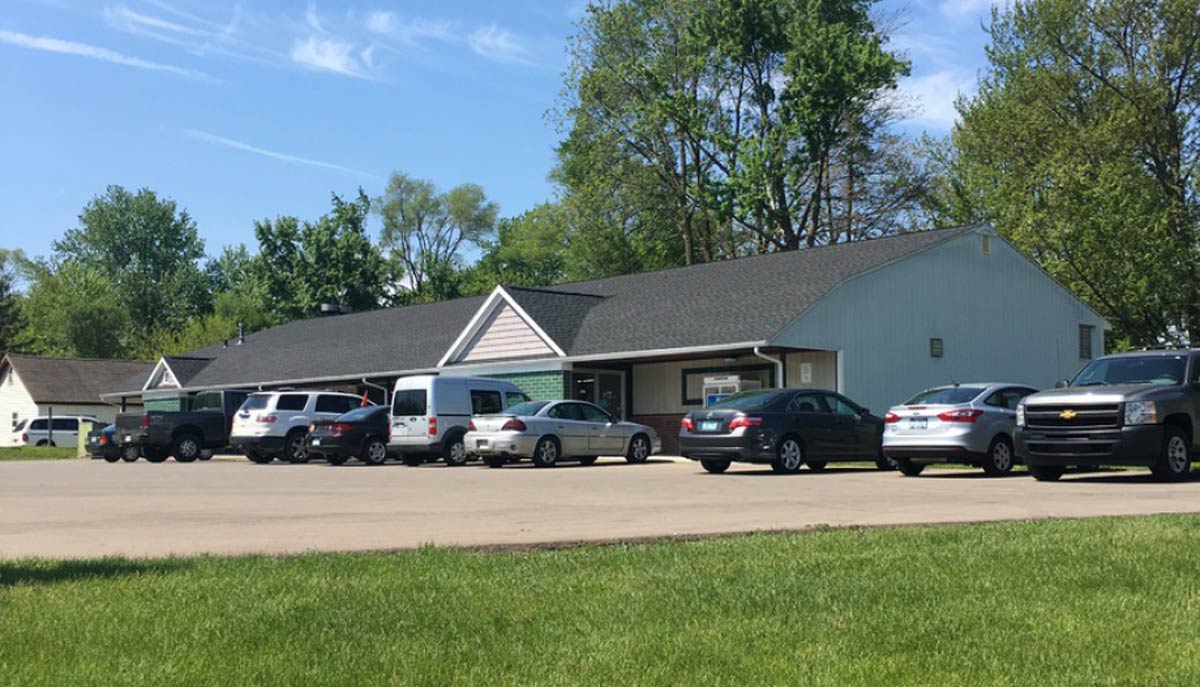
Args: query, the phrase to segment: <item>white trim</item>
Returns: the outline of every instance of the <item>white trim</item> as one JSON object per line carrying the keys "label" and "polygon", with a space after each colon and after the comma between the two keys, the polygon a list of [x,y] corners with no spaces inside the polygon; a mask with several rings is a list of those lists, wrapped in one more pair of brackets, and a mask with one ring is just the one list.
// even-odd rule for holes
{"label": "white trim", "polygon": [[844,358],[845,360],[844,350],[839,349],[835,351],[836,356],[835,360],[836,374],[836,390],[838,393],[845,394],[844,365]]}
{"label": "white trim", "polygon": [[[179,389],[181,386],[166,360],[165,356],[160,359],[142,387],[143,392],[151,390],[151,384],[159,377],[160,371],[164,374],[163,379],[164,384],[159,385],[155,385],[155,388],[170,388]],[[169,374],[169,378],[165,376]]]}
{"label": "white trim", "polygon": [[497,306],[496,301],[501,298],[538,337],[545,344],[559,357],[566,357],[565,352],[516,301],[503,287],[498,285],[479,309],[437,364],[440,369],[462,354],[466,344],[478,334],[484,323],[494,312]]}

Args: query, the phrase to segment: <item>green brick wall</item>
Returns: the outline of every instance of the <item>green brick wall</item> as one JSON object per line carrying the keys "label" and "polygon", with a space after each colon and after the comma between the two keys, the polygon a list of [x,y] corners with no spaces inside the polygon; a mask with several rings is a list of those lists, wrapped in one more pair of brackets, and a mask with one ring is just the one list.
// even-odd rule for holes
{"label": "green brick wall", "polygon": [[562,371],[543,371],[537,372],[514,373],[501,375],[487,375],[490,377],[511,382],[517,386],[534,400],[559,400],[566,397],[566,374]]}
{"label": "green brick wall", "polygon": [[173,412],[182,410],[182,399],[177,398],[171,399],[146,399],[143,408],[147,410]]}

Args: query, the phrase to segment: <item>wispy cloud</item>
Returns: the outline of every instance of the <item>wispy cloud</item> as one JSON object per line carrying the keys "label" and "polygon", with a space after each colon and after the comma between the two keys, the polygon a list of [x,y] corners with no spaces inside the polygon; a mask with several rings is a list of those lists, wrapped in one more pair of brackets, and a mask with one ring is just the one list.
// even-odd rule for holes
{"label": "wispy cloud", "polygon": [[0,30],[0,42],[24,48],[82,57],[140,69],[165,73],[192,79],[213,82],[217,80],[200,71],[147,60],[122,54],[109,49],[77,42],[48,37],[27,35],[22,33]]}
{"label": "wispy cloud", "polygon": [[330,38],[322,38],[310,35],[307,39],[295,39],[290,54],[292,61],[306,68],[360,78],[368,78],[369,64],[364,63],[364,56],[368,62],[371,58],[370,48],[360,52],[359,57],[355,55],[356,48],[354,44]]}
{"label": "wispy cloud", "polygon": [[240,5],[234,7],[231,18],[226,22],[209,19],[175,7],[161,0],[146,0],[144,9],[131,9],[126,3],[106,7],[103,13],[106,23],[112,28],[181,48],[194,55],[203,57],[215,55],[267,65],[287,64],[289,59],[286,52],[240,36],[239,31],[246,18]]}
{"label": "wispy cloud", "polygon": [[959,20],[972,19],[990,12],[993,7],[1005,9],[1011,6],[1013,0],[944,0],[938,5],[942,14],[952,19]]}
{"label": "wispy cloud", "polygon": [[469,46],[477,54],[493,61],[517,63],[529,65],[535,64],[528,48],[518,36],[513,33],[494,24],[479,28],[470,35],[467,40]]}
{"label": "wispy cloud", "polygon": [[901,107],[910,111],[911,115],[905,120],[941,132],[949,131],[957,121],[958,113],[954,104],[960,94],[971,96],[977,87],[975,78],[967,75],[962,70],[951,68],[916,77],[910,77],[900,82],[898,97]]}
{"label": "wispy cloud", "polygon": [[371,33],[394,40],[409,47],[420,47],[430,41],[448,42],[458,39],[453,24],[449,21],[402,17],[392,12],[382,11],[375,11],[367,14],[363,23],[366,29]]}
{"label": "wispy cloud", "polygon": [[382,177],[360,170],[349,167],[270,150],[239,141],[203,131],[192,129],[184,129],[183,135],[196,140],[266,157],[290,164],[309,166],[381,181]]}

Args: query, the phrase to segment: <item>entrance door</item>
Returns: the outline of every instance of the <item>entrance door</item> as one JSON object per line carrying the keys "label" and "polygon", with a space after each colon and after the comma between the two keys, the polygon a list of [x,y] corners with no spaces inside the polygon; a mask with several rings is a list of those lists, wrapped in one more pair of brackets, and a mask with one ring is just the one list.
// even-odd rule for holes
{"label": "entrance door", "polygon": [[576,370],[571,373],[571,399],[590,402],[604,409],[618,419],[625,419],[624,372],[609,370]]}

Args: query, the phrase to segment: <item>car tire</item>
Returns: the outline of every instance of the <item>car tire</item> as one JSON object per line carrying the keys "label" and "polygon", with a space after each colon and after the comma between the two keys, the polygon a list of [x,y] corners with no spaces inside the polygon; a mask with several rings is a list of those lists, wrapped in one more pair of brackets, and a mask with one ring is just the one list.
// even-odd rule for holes
{"label": "car tire", "polygon": [[283,453],[282,455],[283,459],[292,464],[306,464],[309,460],[305,433],[301,431],[293,431],[285,437]]}
{"label": "car tire", "polygon": [[[585,466],[590,466],[595,464],[598,460],[598,456],[587,456],[579,458],[580,465]],[[637,462],[635,461],[628,461],[631,462]]]}
{"label": "car tire", "polygon": [[790,435],[782,438],[779,442],[776,449],[776,456],[771,463],[773,471],[780,474],[796,474],[804,464],[804,451],[798,439]]}
{"label": "car tire", "polygon": [[727,460],[713,459],[702,459],[700,462],[704,470],[713,474],[720,474],[726,472],[731,465],[731,461]]}
{"label": "car tire", "polygon": [[402,463],[409,467],[419,467],[425,462],[422,456],[410,454],[407,454],[402,457]]}
{"label": "car tire", "polygon": [[121,455],[111,453],[107,453],[102,455],[103,461],[110,463],[118,463],[121,459]]}
{"label": "car tire", "polygon": [[643,434],[637,434],[631,440],[626,455],[627,462],[633,464],[645,463],[651,454],[652,449],[649,438]]}
{"label": "car tire", "polygon": [[175,460],[182,463],[190,463],[195,461],[199,458],[202,448],[200,439],[194,435],[190,434],[182,434],[177,436],[173,443],[171,453]]}
{"label": "car tire", "polygon": [[247,451],[246,456],[251,462],[258,464],[269,464],[274,460],[274,456],[254,451]]}
{"label": "car tire", "polygon": [[558,441],[553,437],[544,437],[538,441],[533,454],[533,462],[535,466],[543,468],[556,466],[561,452],[561,447]]}
{"label": "car tire", "polygon": [[456,467],[465,466],[469,459],[463,439],[464,434],[452,434],[443,443],[442,454],[442,458],[448,466]]}
{"label": "car tire", "polygon": [[325,457],[327,464],[334,466],[340,466],[346,463],[349,457],[339,454],[327,454]]}
{"label": "car tire", "polygon": [[169,456],[168,450],[160,448],[145,448],[141,451],[143,456],[148,462],[155,463],[163,463]]}
{"label": "car tire", "polygon": [[917,463],[908,458],[896,458],[895,461],[897,468],[904,476],[911,477],[917,477],[923,472],[926,466],[924,463]]}
{"label": "car tire", "polygon": [[126,446],[121,453],[121,459],[125,462],[132,463],[137,461],[141,457],[139,449],[135,446]]}
{"label": "car tire", "polygon": [[56,443],[46,440],[40,440],[37,444],[38,447],[54,447]]}
{"label": "car tire", "polygon": [[387,459],[387,443],[378,437],[369,439],[365,443],[360,456],[361,460],[370,465],[383,465]]}
{"label": "car tire", "polygon": [[876,468],[881,471],[894,471],[898,469],[894,460],[881,455],[875,459]]}
{"label": "car tire", "polygon": [[504,456],[488,456],[485,460],[486,465],[490,468],[502,468],[508,461]]}
{"label": "car tire", "polygon": [[986,474],[990,476],[1003,476],[1011,473],[1014,465],[1014,450],[1012,441],[1006,436],[1000,435],[993,440],[981,462],[981,466]]}
{"label": "car tire", "polygon": [[1051,482],[1058,481],[1065,472],[1065,468],[1060,466],[1028,466],[1028,470],[1035,480],[1043,482]]}
{"label": "car tire", "polygon": [[212,459],[214,455],[214,450],[202,450],[199,456],[199,460],[203,461],[207,461]]}
{"label": "car tire", "polygon": [[827,465],[827,461],[807,461],[808,469],[812,472],[822,472],[826,469]]}
{"label": "car tire", "polygon": [[1181,428],[1170,425],[1164,426],[1162,446],[1158,460],[1151,466],[1152,475],[1159,481],[1179,481],[1186,478],[1191,471],[1192,455],[1190,437]]}

